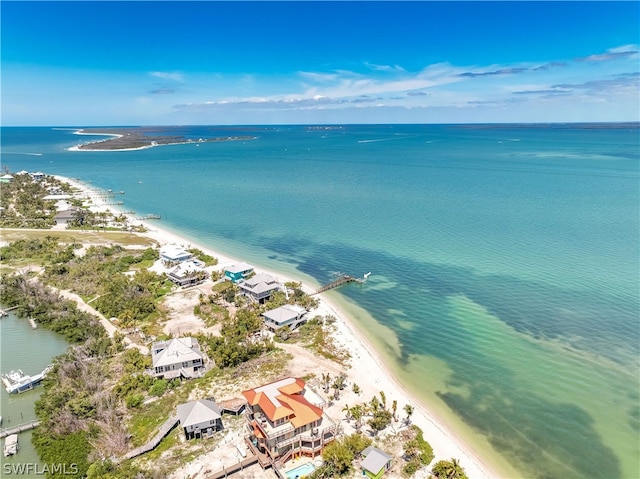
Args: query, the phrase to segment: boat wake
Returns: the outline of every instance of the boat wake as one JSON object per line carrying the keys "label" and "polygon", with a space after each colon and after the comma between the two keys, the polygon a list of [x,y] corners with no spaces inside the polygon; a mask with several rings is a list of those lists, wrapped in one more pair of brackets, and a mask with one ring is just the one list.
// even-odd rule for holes
{"label": "boat wake", "polygon": [[19,152],[6,152],[5,150],[4,154],[22,155],[35,156],[42,156],[42,153],[37,153]]}

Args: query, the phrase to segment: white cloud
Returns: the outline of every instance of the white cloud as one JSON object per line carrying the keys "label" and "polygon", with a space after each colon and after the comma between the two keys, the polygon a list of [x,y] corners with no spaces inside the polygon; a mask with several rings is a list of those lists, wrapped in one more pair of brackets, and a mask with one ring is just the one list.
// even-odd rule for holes
{"label": "white cloud", "polygon": [[184,74],[177,72],[168,72],[154,71],[149,74],[154,77],[166,80],[169,80],[181,83],[185,82],[184,81]]}

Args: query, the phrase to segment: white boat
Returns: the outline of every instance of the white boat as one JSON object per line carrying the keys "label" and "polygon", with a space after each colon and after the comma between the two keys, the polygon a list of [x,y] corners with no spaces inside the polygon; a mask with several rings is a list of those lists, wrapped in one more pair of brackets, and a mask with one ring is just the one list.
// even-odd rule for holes
{"label": "white boat", "polygon": [[41,373],[31,376],[24,374],[22,370],[13,370],[2,375],[2,380],[8,393],[20,393],[34,388],[38,384],[40,383],[53,366],[49,365]]}
{"label": "white boat", "polygon": [[18,438],[18,434],[12,434],[7,436],[5,440],[4,451],[4,457],[17,454],[19,447]]}

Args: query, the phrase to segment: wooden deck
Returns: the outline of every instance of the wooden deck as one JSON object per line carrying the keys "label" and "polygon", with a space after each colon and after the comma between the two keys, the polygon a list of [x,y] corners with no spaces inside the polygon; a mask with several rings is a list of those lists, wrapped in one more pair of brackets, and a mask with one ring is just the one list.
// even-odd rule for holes
{"label": "wooden deck", "polygon": [[129,452],[115,462],[119,462],[139,456],[154,449],[161,441],[179,422],[179,418],[175,416],[170,418],[161,425],[157,434],[147,443]]}
{"label": "wooden deck", "polygon": [[10,428],[4,428],[0,430],[0,438],[6,437],[12,434],[15,434],[33,429],[39,426],[40,422],[39,420],[35,420],[27,423],[24,423],[14,427]]}
{"label": "wooden deck", "polygon": [[206,476],[206,479],[219,479],[230,475],[242,470],[246,467],[250,466],[258,462],[258,456],[252,455],[245,459],[229,467],[226,467],[219,471],[215,473]]}

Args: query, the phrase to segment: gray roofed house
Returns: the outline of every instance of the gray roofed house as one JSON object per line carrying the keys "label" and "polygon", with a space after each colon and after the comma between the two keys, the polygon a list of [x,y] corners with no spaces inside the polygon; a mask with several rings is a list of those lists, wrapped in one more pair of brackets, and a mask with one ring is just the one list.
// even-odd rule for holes
{"label": "gray roofed house", "polygon": [[223,427],[220,410],[215,401],[208,399],[197,400],[178,405],[177,410],[178,417],[187,439],[200,438],[205,434],[209,434],[223,429]]}
{"label": "gray roofed house", "polygon": [[263,302],[270,297],[272,293],[280,289],[280,286],[276,279],[267,274],[261,273],[238,283],[238,285],[242,293],[259,302]]}
{"label": "gray roofed house", "polygon": [[199,342],[194,338],[190,337],[185,337],[152,343],[152,374],[157,377],[171,379],[179,377],[199,377],[205,369],[205,363],[206,357],[200,350]]}
{"label": "gray roofed house", "polygon": [[364,458],[360,464],[364,474],[374,479],[379,479],[391,466],[392,456],[377,448],[369,445],[362,453]]}
{"label": "gray roofed house", "polygon": [[290,326],[291,330],[295,328],[306,321],[304,317],[307,311],[302,306],[286,304],[282,306],[262,313],[265,318],[265,327],[274,331],[285,326]]}
{"label": "gray roofed house", "polygon": [[180,286],[187,286],[197,284],[207,279],[208,275],[198,262],[190,260],[180,263],[171,269],[167,275],[172,282]]}
{"label": "gray roofed house", "polygon": [[66,224],[71,222],[76,219],[78,209],[67,209],[69,210],[60,211],[54,216],[55,224]]}

